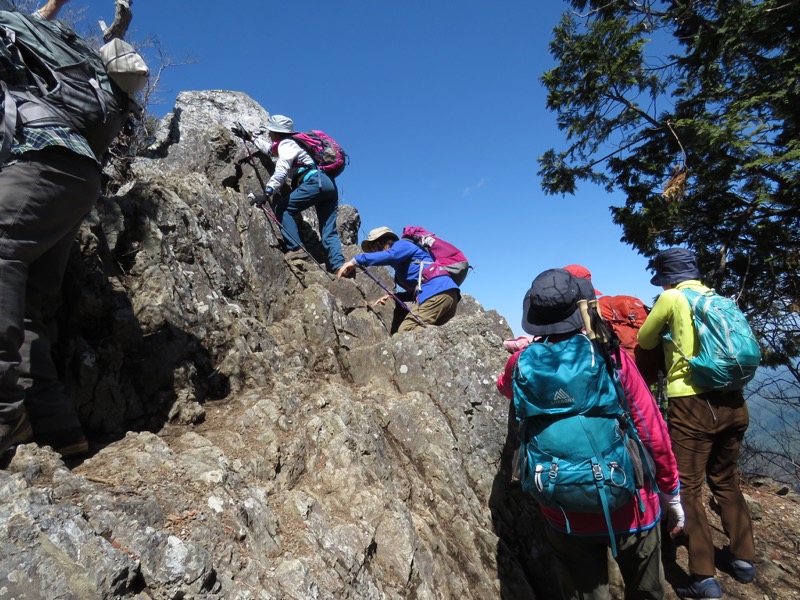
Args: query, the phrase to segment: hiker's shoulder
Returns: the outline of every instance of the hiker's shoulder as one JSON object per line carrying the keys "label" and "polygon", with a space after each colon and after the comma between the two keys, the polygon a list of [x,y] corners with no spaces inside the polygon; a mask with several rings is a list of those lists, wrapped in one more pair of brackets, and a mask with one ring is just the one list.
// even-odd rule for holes
{"label": "hiker's shoulder", "polygon": [[657,308],[661,308],[667,306],[672,306],[686,297],[678,287],[665,290],[660,294],[653,308],[654,312]]}
{"label": "hiker's shoulder", "polygon": [[411,254],[417,252],[423,252],[421,248],[410,240],[403,238],[401,238],[392,244],[392,249],[400,252],[407,253]]}
{"label": "hiker's shoulder", "polygon": [[281,140],[277,143],[277,148],[279,152],[284,152],[286,153],[291,152],[296,153],[303,149],[301,147],[295,140],[290,137],[288,137]]}

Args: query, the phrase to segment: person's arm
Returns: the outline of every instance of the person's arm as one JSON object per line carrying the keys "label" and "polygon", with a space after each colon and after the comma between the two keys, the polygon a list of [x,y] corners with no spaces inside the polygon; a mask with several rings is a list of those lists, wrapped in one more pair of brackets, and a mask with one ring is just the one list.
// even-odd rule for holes
{"label": "person's arm", "polygon": [[52,20],[56,19],[61,9],[69,0],[49,0],[43,7],[39,8],[37,12],[44,18],[48,20]]}
{"label": "person's arm", "polygon": [[637,335],[638,342],[643,349],[651,349],[656,347],[660,342],[660,335],[668,323],[670,316],[673,303],[670,292],[674,290],[668,290],[661,294],[645,320]]}
{"label": "person's arm", "polygon": [[402,263],[412,260],[417,248],[414,244],[405,240],[398,240],[387,250],[356,255],[353,260],[362,266],[396,266]]}
{"label": "person's arm", "polygon": [[666,424],[658,409],[656,402],[632,359],[625,351],[620,351],[621,367],[619,371],[620,381],[629,404],[634,425],[644,446],[652,458],[655,469],[654,478],[659,490],[659,497],[662,508],[668,515],[669,535],[674,538],[684,526],[685,516],[681,505],[679,473]]}
{"label": "person's arm", "polygon": [[660,490],[674,494],[679,488],[679,480],[676,460],[673,453],[666,423],[660,413],[656,402],[636,367],[632,358],[625,352],[621,350],[620,355],[622,366],[619,372],[622,385],[630,406],[632,418],[642,441],[649,451],[656,465],[655,477]]}
{"label": "person's arm", "polygon": [[288,173],[294,162],[301,150],[300,146],[292,140],[287,138],[281,141],[278,145],[278,159],[276,164],[274,173],[267,183],[265,187],[274,190],[279,190],[283,184]]}
{"label": "person's arm", "polygon": [[520,355],[524,348],[513,353],[508,359],[503,372],[499,376],[496,383],[498,391],[508,399],[513,400],[513,372]]}
{"label": "person's arm", "polygon": [[410,261],[413,257],[417,248],[413,243],[403,240],[399,240],[392,245],[390,249],[375,252],[358,254],[352,259],[344,264],[337,273],[337,277],[342,278],[358,266],[364,267],[375,266],[389,266],[396,267],[404,262]]}

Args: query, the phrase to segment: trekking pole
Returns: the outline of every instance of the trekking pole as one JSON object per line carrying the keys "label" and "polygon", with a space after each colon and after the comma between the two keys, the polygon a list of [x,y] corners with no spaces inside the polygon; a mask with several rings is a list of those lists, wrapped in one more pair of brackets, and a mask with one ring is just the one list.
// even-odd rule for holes
{"label": "trekking pole", "polygon": [[[306,254],[326,275],[330,280],[335,281],[335,277],[330,274],[324,266],[318,261],[314,257],[305,246],[290,233],[286,229],[280,222],[274,212],[271,203],[268,211],[262,203],[260,207],[266,216],[276,224],[281,232],[286,237],[292,242],[298,245]],[[242,138],[248,155],[248,161],[251,165],[262,189],[266,189],[266,185],[263,180],[257,167],[254,162],[254,158],[247,141]],[[242,125],[237,123],[240,127]]]}
{"label": "trekking pole", "polygon": [[422,327],[426,327],[427,325],[417,314],[413,312],[407,304],[396,294],[389,289],[366,268],[366,267],[359,264],[358,266],[380,287],[390,295],[394,299],[396,303],[408,312]]}

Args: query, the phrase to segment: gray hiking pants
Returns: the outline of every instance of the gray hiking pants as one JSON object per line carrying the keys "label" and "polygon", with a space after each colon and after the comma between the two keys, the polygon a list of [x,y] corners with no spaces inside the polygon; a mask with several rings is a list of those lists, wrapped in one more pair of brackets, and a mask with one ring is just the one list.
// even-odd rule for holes
{"label": "gray hiking pants", "polygon": [[[584,537],[566,534],[547,525],[546,533],[557,562],[564,600],[610,600],[608,564],[609,558],[609,536],[588,536]],[[661,560],[660,528],[657,523],[652,529],[615,536],[619,555],[615,559],[623,579],[625,588],[624,595],[625,600],[661,600],[664,596],[664,572]]]}
{"label": "gray hiking pants", "polygon": [[0,168],[0,421],[8,422],[18,418],[26,408],[35,434],[80,426],[75,409],[59,381],[51,355],[53,317],[58,306],[58,298],[72,243],[78,228],[100,194],[100,170],[95,161],[61,148],[49,148],[41,151],[25,153],[19,162]]}

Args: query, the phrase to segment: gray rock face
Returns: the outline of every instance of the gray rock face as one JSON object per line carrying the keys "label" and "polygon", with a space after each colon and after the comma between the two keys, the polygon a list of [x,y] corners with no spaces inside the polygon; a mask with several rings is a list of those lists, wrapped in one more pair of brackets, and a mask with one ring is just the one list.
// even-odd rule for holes
{"label": "gray rock face", "polygon": [[[268,113],[242,93],[208,91],[182,93],[162,126],[159,144],[131,166],[134,178],[100,201],[82,228],[65,283],[58,362],[95,447],[90,458],[66,466],[51,450],[22,445],[0,474],[0,598],[206,598],[210,599],[549,598],[554,594],[551,561],[534,543],[541,527],[528,500],[509,483],[508,404],[493,384],[507,357],[500,341],[511,333],[503,319],[466,296],[458,316],[443,327],[389,337],[392,308],[369,305],[382,291],[364,275],[340,282],[310,263],[286,263],[276,225],[246,199],[262,189],[244,148],[228,129],[237,120],[255,129]],[[341,206],[338,221],[347,256],[355,254],[360,219],[355,207]],[[312,214],[300,229],[309,249],[322,259]],[[257,165],[264,179],[272,165],[266,160]],[[388,273],[374,270],[389,284]]]}

